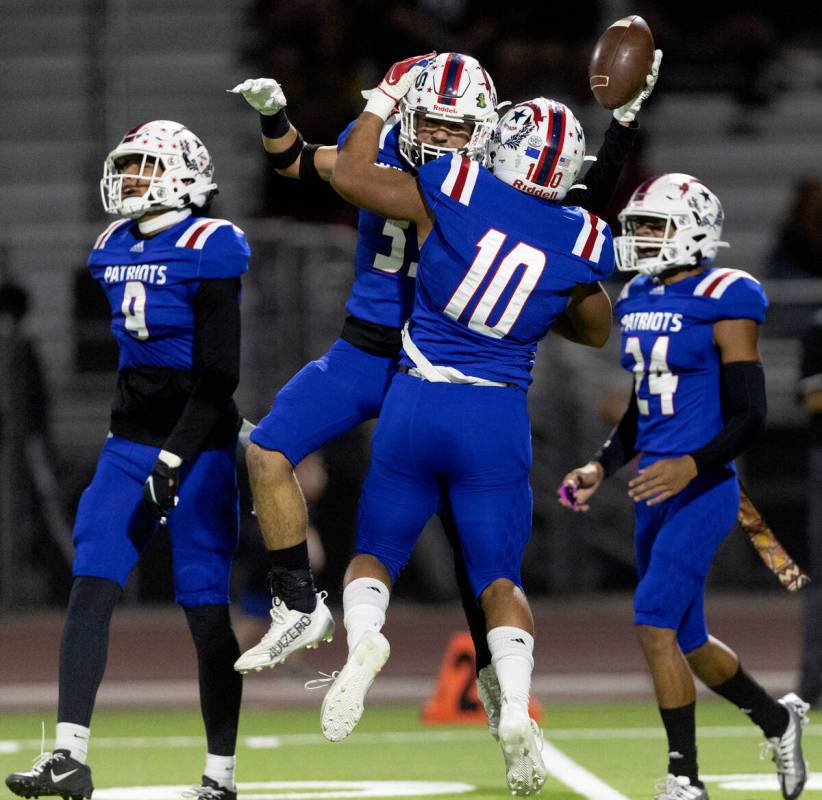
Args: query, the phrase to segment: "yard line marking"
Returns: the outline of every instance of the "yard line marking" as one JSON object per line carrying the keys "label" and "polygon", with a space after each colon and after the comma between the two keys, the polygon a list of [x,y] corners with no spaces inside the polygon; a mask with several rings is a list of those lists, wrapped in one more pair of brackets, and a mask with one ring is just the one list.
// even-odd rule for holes
{"label": "yard line marking", "polygon": [[[490,740],[486,728],[383,732],[355,732],[346,740],[351,744],[439,742],[472,741]],[[660,727],[601,728],[569,728],[543,729],[544,736],[551,741],[631,739],[665,739],[664,728]],[[204,736],[145,737],[94,737],[94,748],[109,749],[144,749],[156,747],[197,748],[205,746]],[[324,744],[328,741],[320,733],[273,735],[251,735],[239,737],[241,744],[250,749],[274,749],[291,746],[307,746]],[[738,726],[703,726],[698,729],[698,738],[761,738],[761,731],[753,725]],[[40,751],[41,739],[32,739],[0,740],[0,755],[25,751]],[[804,736],[822,736],[822,724],[808,724],[803,731]]]}
{"label": "yard line marking", "polygon": [[[612,673],[580,673],[536,673],[532,679],[532,689],[535,694],[548,700],[559,698],[576,698],[653,697],[651,678],[644,672],[625,672],[615,677]],[[199,705],[197,679],[152,680],[112,680],[102,683],[95,707],[123,707],[151,705],[184,707]],[[244,680],[244,698],[267,705],[286,703],[292,706],[313,704],[316,700],[303,690],[303,680],[283,678],[273,683],[268,676],[251,675]],[[0,709],[29,709],[33,707],[52,707],[57,701],[58,687],[56,681],[14,682],[0,686]],[[384,676],[369,690],[370,701],[422,701],[429,697],[435,685],[434,677],[398,677]],[[781,693],[797,683],[798,675],[795,670],[759,670],[756,677],[766,689]],[[710,691],[697,685],[697,696],[711,696]]]}
{"label": "yard line marking", "polygon": [[564,753],[549,742],[544,742],[542,752],[546,767],[552,776],[571,789],[589,800],[628,800],[628,798],[574,761]]}

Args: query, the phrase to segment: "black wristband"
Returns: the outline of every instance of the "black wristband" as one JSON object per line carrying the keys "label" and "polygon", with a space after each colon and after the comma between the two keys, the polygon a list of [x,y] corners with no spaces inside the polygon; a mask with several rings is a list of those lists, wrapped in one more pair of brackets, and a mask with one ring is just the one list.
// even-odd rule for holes
{"label": "black wristband", "polygon": [[764,431],[767,415],[767,406],[764,373],[761,362],[740,361],[722,364],[720,368],[721,391],[726,422],[722,430],[704,446],[690,453],[696,464],[698,473],[714,467],[723,466],[737,457]]}
{"label": "black wristband", "polygon": [[303,149],[304,143],[302,136],[298,132],[295,140],[287,150],[279,153],[271,153],[266,150],[269,163],[276,169],[285,169],[291,166],[300,155]]}
{"label": "black wristband", "polygon": [[260,122],[263,135],[273,139],[280,138],[288,132],[290,124],[284,109],[281,109],[273,115],[264,115],[260,114]]}
{"label": "black wristband", "polygon": [[304,144],[301,154],[299,169],[299,177],[301,181],[322,180],[316,168],[315,161],[315,154],[321,145],[308,144]]}
{"label": "black wristband", "polygon": [[638,426],[638,407],[636,395],[632,392],[628,407],[620,421],[614,428],[605,442],[593,456],[591,460],[598,462],[603,466],[604,478],[609,477],[632,459],[637,453],[635,446]]}

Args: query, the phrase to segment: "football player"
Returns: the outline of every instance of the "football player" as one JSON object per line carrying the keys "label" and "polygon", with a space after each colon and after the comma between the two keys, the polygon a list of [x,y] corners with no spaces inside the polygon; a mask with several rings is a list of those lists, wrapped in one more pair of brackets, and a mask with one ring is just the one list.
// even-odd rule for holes
{"label": "football player", "polygon": [[[401,326],[410,314],[419,254],[414,224],[362,209],[360,213],[355,278],[341,337],[324,357],[306,367],[279,392],[270,413],[255,432],[247,455],[258,517],[271,558],[273,600],[271,629],[258,645],[242,655],[237,667],[242,671],[275,665],[299,648],[313,645],[332,632],[332,623],[320,595],[317,601],[306,552],[305,506],[292,467],[309,452],[365,420],[377,416],[398,361]],[[490,77],[472,57],[445,52],[431,59],[419,88],[400,99],[397,112],[390,115],[382,131],[376,163],[409,172],[436,157],[458,151],[473,160],[482,160],[495,116],[496,94]],[[234,87],[261,116],[264,146],[279,174],[302,179],[330,178],[339,148],[307,145],[285,115],[286,98],[279,84],[271,79],[250,79]],[[587,187],[573,188],[564,200],[596,211],[606,206],[639,129],[635,117],[656,82],[661,56],[659,51],[645,88],[625,106],[616,110],[595,164],[586,177]],[[485,639],[485,623],[464,572],[454,529],[445,503],[444,526],[455,549],[458,581],[477,656],[478,692],[488,714],[490,731],[496,733],[499,709],[499,689]],[[309,615],[309,626],[295,626]],[[351,126],[338,140],[343,145]]]}
{"label": "football player", "polygon": [[674,173],[651,178],[639,186],[619,216],[623,234],[615,240],[618,269],[639,272],[624,288],[614,309],[622,331],[621,365],[634,376],[634,391],[626,413],[590,462],[566,475],[560,488],[561,503],[584,512],[601,482],[639,454],[638,473],[629,483],[629,495],[635,504],[638,584],[634,600],[636,631],[651,674],[669,746],[668,777],[657,789],[656,800],[704,800],[708,796],[697,770],[694,674],[716,693],[738,706],[763,732],[775,763],[784,800],[793,800],[801,794],[807,776],[801,741],[808,705],[792,692],[776,701],[742,668],[736,653],[708,633],[704,613],[705,580],[715,550],[736,522],[740,494],[734,461],[764,429],[766,416],[765,382],[757,340],[768,302],[760,283],[745,271],[712,267],[721,240],[724,214],[719,200],[703,182],[689,175]]}
{"label": "football player", "polygon": [[471,588],[485,615],[488,645],[502,696],[497,733],[505,759],[507,783],[512,791],[523,796],[538,791],[546,778],[539,730],[528,714],[534,626],[520,580],[520,561],[531,531],[530,434],[526,395],[537,344],[553,327],[572,341],[599,347],[607,340],[611,323],[610,302],[598,281],[612,272],[614,257],[608,225],[587,211],[559,205],[574,184],[585,159],[585,140],[581,126],[567,106],[542,97],[510,107],[495,128],[489,148],[490,170],[457,152],[421,165],[415,176],[374,166],[381,129],[395,99],[429,89],[430,73],[411,61],[395,65],[367,104],[338,157],[331,180],[336,190],[351,202],[387,218],[413,221],[420,250],[415,299],[409,323],[404,328],[401,361],[387,394],[372,443],[372,459],[361,497],[356,550],[345,577],[344,618],[349,644],[348,659],[328,690],[321,711],[323,732],[333,742],[347,737],[361,718],[365,693],[389,656],[389,643],[381,632],[390,592],[428,518],[435,512],[441,491],[448,497],[463,552]]}
{"label": "football player", "polygon": [[6,785],[22,797],[57,795],[76,800],[92,797],[92,777],[87,761],[93,707],[106,662],[110,618],[128,577],[159,522],[167,527],[171,543],[176,601],[183,607],[197,653],[201,704],[208,746],[202,783],[192,789],[198,800],[236,800],[235,749],[242,680],[232,667],[240,652],[229,619],[229,573],[238,535],[238,504],[235,452],[240,419],[232,395],[238,382],[240,347],[240,282],[250,254],[244,233],[228,221],[201,216],[216,188],[212,158],[199,138],[178,122],[157,120],[132,128],[106,158],[100,187],[105,211],[120,216],[98,236],[88,260],[89,269],[104,291],[112,308],[112,327],[120,352],[110,431],[91,482],[81,498],[75,522],[73,580],[60,650],[58,718],[54,751],[40,755],[31,771],[8,775]]}

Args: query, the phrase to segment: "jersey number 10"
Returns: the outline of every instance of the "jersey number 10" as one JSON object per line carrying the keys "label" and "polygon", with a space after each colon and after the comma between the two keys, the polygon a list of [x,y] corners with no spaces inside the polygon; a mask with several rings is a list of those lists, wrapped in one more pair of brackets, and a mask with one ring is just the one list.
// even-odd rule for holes
{"label": "jersey number 10", "polygon": [[[545,266],[546,253],[519,241],[499,263],[492,278],[485,289],[467,323],[470,329],[494,338],[502,338],[509,333],[519,316],[526,301],[536,286]],[[443,312],[457,321],[462,315],[496,260],[508,235],[492,228],[482,238],[477,244],[479,252]],[[488,326],[488,318],[520,266],[525,268],[505,308],[494,325]]]}

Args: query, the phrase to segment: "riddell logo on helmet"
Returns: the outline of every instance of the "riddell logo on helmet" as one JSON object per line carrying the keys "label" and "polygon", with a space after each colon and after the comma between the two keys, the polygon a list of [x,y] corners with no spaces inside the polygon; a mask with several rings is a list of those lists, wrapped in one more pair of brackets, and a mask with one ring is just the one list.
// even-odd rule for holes
{"label": "riddell logo on helmet", "polygon": [[524,184],[520,179],[516,179],[513,184],[513,187],[528,194],[551,200],[555,200],[558,196],[556,191],[547,190]]}
{"label": "riddell logo on helmet", "polygon": [[435,111],[442,112],[450,114],[457,114],[457,108],[448,106],[443,106],[436,104],[434,104],[433,108]]}

